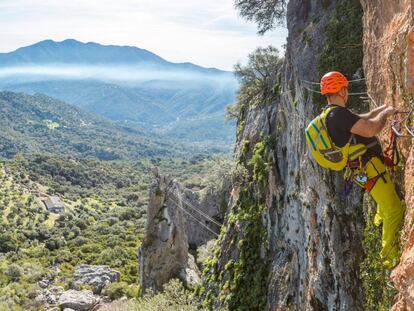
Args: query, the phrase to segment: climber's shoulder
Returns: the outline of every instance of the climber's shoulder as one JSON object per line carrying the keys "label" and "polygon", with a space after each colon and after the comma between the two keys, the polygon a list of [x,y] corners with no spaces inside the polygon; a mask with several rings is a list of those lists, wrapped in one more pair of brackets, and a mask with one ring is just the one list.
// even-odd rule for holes
{"label": "climber's shoulder", "polygon": [[335,106],[328,114],[326,118],[326,124],[328,131],[329,135],[337,146],[341,147],[345,145],[349,140],[351,133],[351,129],[360,118],[360,117],[345,107]]}

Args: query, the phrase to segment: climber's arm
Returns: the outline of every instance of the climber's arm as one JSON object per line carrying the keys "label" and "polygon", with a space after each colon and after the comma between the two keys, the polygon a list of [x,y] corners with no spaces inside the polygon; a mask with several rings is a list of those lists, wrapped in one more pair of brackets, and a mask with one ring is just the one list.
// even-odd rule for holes
{"label": "climber's arm", "polygon": [[366,120],[374,118],[385,109],[387,108],[387,105],[383,105],[381,106],[376,108],[367,113],[358,115],[361,119],[365,119]]}
{"label": "climber's arm", "polygon": [[367,119],[362,118],[355,123],[351,129],[351,133],[359,135],[365,137],[372,137],[378,134],[382,130],[385,125],[387,118],[395,113],[395,109],[392,107],[386,107],[373,118]]}

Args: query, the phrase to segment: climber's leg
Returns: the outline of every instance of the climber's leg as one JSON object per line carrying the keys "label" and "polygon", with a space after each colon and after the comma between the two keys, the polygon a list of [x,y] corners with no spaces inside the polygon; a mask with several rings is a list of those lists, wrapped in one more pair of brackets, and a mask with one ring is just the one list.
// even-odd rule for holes
{"label": "climber's leg", "polygon": [[[387,171],[383,177],[378,179],[375,185],[370,192],[371,195],[377,204],[377,214],[374,221],[376,225],[383,224],[382,235],[382,249],[380,254],[385,266],[389,269],[393,268],[398,263],[399,257],[399,238],[398,233],[401,227],[404,211],[400,200],[396,192],[394,184],[391,179]],[[376,170],[381,173],[386,171],[384,164],[377,158],[373,158],[367,165],[367,173],[369,177],[376,173]]]}
{"label": "climber's leg", "polygon": [[379,215],[379,211],[377,208],[377,213],[375,215],[374,219],[374,223],[377,227],[381,225],[383,221],[383,220],[380,214]]}

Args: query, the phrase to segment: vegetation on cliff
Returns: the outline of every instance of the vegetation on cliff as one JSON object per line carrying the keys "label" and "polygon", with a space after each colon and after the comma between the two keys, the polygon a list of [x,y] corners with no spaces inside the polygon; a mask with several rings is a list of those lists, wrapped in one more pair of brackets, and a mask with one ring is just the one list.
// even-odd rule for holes
{"label": "vegetation on cliff", "polygon": [[244,111],[250,106],[270,105],[280,94],[280,75],[283,62],[283,57],[281,57],[278,50],[272,46],[264,48],[258,48],[248,55],[248,60],[246,66],[239,63],[234,66],[235,74],[240,83],[240,87],[237,93],[237,97],[235,103],[227,107],[227,119],[232,120],[237,118],[238,122],[236,133],[238,139],[245,126]]}
{"label": "vegetation on cliff", "polygon": [[[362,38],[363,34],[362,21],[363,10],[359,0],[346,0],[339,4],[335,9],[330,20],[325,29],[326,42],[319,60],[318,70],[320,78],[327,72],[336,70],[341,72],[351,80],[355,76],[360,77],[363,73],[363,51]],[[350,96],[348,104],[350,108],[361,112],[367,109],[367,105],[363,104],[359,96]],[[357,83],[352,83],[349,88],[350,92],[363,92],[366,84],[362,81]],[[314,94],[313,101],[319,108],[326,105],[326,100],[322,95]]]}
{"label": "vegetation on cliff", "polygon": [[[268,265],[265,255],[267,251],[267,231],[263,221],[263,215],[265,211],[265,200],[264,189],[271,164],[271,155],[273,148],[268,137],[254,145],[251,160],[239,161],[238,165],[245,169],[238,171],[251,172],[252,176],[242,176],[243,182],[237,186],[239,193],[236,203],[228,216],[227,229],[222,231],[218,239],[217,246],[211,258],[207,259],[204,265],[205,287],[198,288],[198,293],[204,297],[204,306],[211,308],[218,304],[230,310],[263,310],[266,306],[266,301],[268,270]],[[222,252],[219,248],[220,244],[225,248],[230,247],[237,242],[237,256],[223,263]],[[235,231],[238,233],[226,236],[227,230]]]}

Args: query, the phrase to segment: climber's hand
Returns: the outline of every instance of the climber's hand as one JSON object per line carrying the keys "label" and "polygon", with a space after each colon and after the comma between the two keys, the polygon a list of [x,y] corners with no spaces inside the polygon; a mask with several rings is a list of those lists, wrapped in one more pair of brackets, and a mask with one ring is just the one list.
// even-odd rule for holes
{"label": "climber's hand", "polygon": [[390,106],[385,109],[385,114],[386,112],[387,117],[391,116],[397,113],[397,111],[394,107]]}

